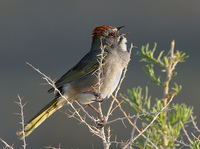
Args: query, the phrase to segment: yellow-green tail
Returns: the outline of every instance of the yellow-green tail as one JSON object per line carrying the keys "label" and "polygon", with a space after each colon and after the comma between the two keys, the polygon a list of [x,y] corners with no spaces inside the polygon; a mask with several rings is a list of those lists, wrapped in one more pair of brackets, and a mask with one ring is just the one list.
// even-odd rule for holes
{"label": "yellow-green tail", "polygon": [[[27,123],[24,127],[24,129],[25,137],[29,135],[42,123],[57,110],[61,108],[63,106],[59,106],[57,105],[58,101],[58,98],[56,98],[48,104],[42,109],[29,121]],[[21,129],[17,134],[21,140],[23,137],[23,132]]]}

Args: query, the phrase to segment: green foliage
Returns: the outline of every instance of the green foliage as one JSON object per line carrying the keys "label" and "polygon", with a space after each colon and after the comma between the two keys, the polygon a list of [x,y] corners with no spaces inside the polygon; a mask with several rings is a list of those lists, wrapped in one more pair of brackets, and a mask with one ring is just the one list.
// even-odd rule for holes
{"label": "green foliage", "polygon": [[156,77],[155,75],[154,68],[153,69],[154,65],[152,64],[148,65],[147,65],[143,67],[144,70],[147,75],[148,73],[149,77],[153,80],[149,82],[152,83],[157,83],[159,85],[164,86],[164,85],[161,81],[161,79],[160,81],[161,76]]}
{"label": "green foliage", "polygon": [[141,51],[142,52],[138,51],[136,54],[142,57],[141,61],[148,62],[152,62],[150,63],[161,65],[159,66],[165,67],[168,63],[168,61],[164,61],[168,59],[167,58],[166,55],[163,59],[163,60],[161,60],[162,54],[163,56],[164,51],[161,51],[158,57],[156,58],[154,58],[154,53],[156,49],[157,45],[156,42],[153,49],[154,50],[149,50],[149,44],[145,45],[147,46],[142,46]]}
{"label": "green foliage", "polygon": [[[149,139],[153,141],[155,141],[158,146],[163,144],[163,135],[165,135],[171,138],[175,138],[177,139],[181,137],[180,133],[182,128],[181,123],[186,124],[189,122],[190,115],[194,112],[192,107],[188,107],[184,104],[180,104],[172,104],[171,111],[168,111],[168,116],[166,117],[163,116],[164,112],[161,112],[157,119],[156,120],[151,126],[149,130],[152,133],[146,132],[146,135],[149,135]],[[153,105],[151,102],[151,98],[148,94],[148,87],[146,87],[146,89],[145,93],[142,93],[142,88],[140,87],[136,87],[138,88],[133,88],[132,90],[128,90],[128,99],[130,99],[126,101],[130,107],[134,109],[135,113],[141,114],[153,112],[159,112],[162,108],[163,106],[161,100],[157,99],[155,103]],[[170,139],[167,139],[168,145],[164,147],[169,147],[169,148],[174,145],[178,147],[179,144],[174,143],[174,141]],[[147,122],[151,122],[154,116],[150,115],[145,115],[147,116],[141,116],[141,118],[145,118]],[[140,146],[145,143],[143,142],[147,139],[144,139],[140,138],[140,140],[137,140],[135,146],[136,144]],[[143,124],[145,126],[147,125],[144,121]],[[143,94],[145,95],[143,99]],[[163,132],[166,131],[166,133]]]}
{"label": "green foliage", "polygon": [[195,149],[200,149],[200,141],[195,138],[194,138],[192,143],[191,141],[192,147],[190,148]]}
{"label": "green foliage", "polygon": [[[157,44],[155,43],[153,50],[149,50],[149,44],[142,46],[141,51],[138,51],[136,54],[142,57],[141,61],[149,63],[143,67],[144,71],[151,79],[150,83],[156,83],[157,85],[162,87],[164,94],[162,99],[155,99],[152,103],[152,99],[148,92],[148,88],[147,86],[144,92],[141,87],[136,87],[132,89],[128,89],[126,99],[124,103],[133,109],[136,113],[140,115],[146,113],[151,113],[160,112],[157,118],[145,132],[145,136],[154,143],[157,147],[162,148],[175,148],[181,145],[177,140],[184,136],[184,133],[181,134],[182,126],[187,127],[187,125],[190,121],[188,120],[193,113],[193,107],[188,107],[185,103],[179,104],[169,104],[173,99],[181,90],[182,86],[174,82],[174,86],[170,86],[171,79],[176,76],[177,73],[174,71],[176,66],[179,62],[183,62],[188,57],[185,53],[177,51],[174,54],[174,42],[173,40],[172,45],[168,55],[164,55],[164,51],[160,52],[157,57],[154,56],[155,54]],[[152,148],[152,146],[144,137],[140,137],[134,141],[133,145],[142,148]],[[146,120],[141,122],[144,129],[154,118],[154,114],[150,114],[143,116],[139,117]],[[162,81],[160,76],[156,76],[154,69],[154,65],[160,66],[160,71],[166,73],[163,75],[167,76],[166,80]],[[194,141],[189,143],[190,148],[195,148],[199,147],[200,143],[198,140],[194,138]],[[162,109],[168,109],[172,109],[165,111]]]}

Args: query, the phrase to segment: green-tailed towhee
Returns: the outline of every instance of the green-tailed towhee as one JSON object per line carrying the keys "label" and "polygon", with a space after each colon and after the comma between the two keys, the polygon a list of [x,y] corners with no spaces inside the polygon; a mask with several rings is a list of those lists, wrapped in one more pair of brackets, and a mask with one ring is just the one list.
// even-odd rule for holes
{"label": "green-tailed towhee", "polygon": [[[93,31],[92,36],[92,42],[90,51],[72,68],[59,79],[55,84],[60,91],[66,98],[61,97],[57,92],[55,98],[40,111],[26,124],[24,128],[25,136],[27,136],[52,114],[56,111],[62,107],[67,103],[66,99],[68,99],[70,102],[76,100],[82,104],[87,104],[91,106],[90,103],[98,101],[97,97],[104,99],[109,98],[116,88],[120,80],[123,69],[127,66],[130,59],[130,55],[127,51],[127,48],[125,34],[119,34],[119,30],[124,27],[114,27],[106,25],[96,27]],[[104,49],[102,64],[102,71],[100,75],[101,85],[98,84],[99,78],[98,79],[100,56],[102,52],[102,46]],[[23,134],[21,130],[16,134],[21,138],[23,138]],[[53,92],[55,88],[51,88],[48,92]]]}

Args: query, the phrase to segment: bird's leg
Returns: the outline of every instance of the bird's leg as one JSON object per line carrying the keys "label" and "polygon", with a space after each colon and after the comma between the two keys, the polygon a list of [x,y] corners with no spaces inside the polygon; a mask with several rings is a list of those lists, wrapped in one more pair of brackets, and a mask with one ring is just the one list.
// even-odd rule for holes
{"label": "bird's leg", "polygon": [[[97,124],[97,128],[101,128],[105,126],[104,122],[105,122],[103,117],[103,119],[101,118],[99,110],[96,109],[93,105],[89,104],[86,104],[91,108],[98,114],[99,119],[100,120],[96,122]],[[99,94],[95,92],[90,91],[86,91],[83,93],[88,93],[94,95],[95,97],[95,99],[91,101],[101,102],[105,101],[106,97],[105,99],[102,99],[101,94]]]}
{"label": "bird's leg", "polygon": [[[104,127],[104,123],[103,125],[104,121],[105,120],[103,120],[96,122],[97,124],[97,128],[101,128]],[[91,104],[86,104],[95,111],[98,115],[100,118],[100,114],[98,110]]]}
{"label": "bird's leg", "polygon": [[92,105],[90,104],[86,104],[91,108],[99,115],[100,115],[99,111]]}

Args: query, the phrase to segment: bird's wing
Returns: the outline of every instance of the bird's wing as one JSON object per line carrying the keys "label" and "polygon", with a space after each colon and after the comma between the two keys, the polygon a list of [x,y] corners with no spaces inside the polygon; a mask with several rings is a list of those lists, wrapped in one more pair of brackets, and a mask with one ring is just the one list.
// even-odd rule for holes
{"label": "bird's wing", "polygon": [[[96,56],[92,59],[87,59],[91,56],[87,56],[87,54],[81,61],[66,73],[58,80],[56,82],[56,84],[55,84],[57,88],[59,88],[63,85],[72,81],[80,78],[84,76],[97,70],[99,66],[98,56]],[[105,57],[107,57],[107,52],[105,52],[104,54],[103,67],[105,62]],[[47,91],[50,92],[54,91],[54,87]]]}

